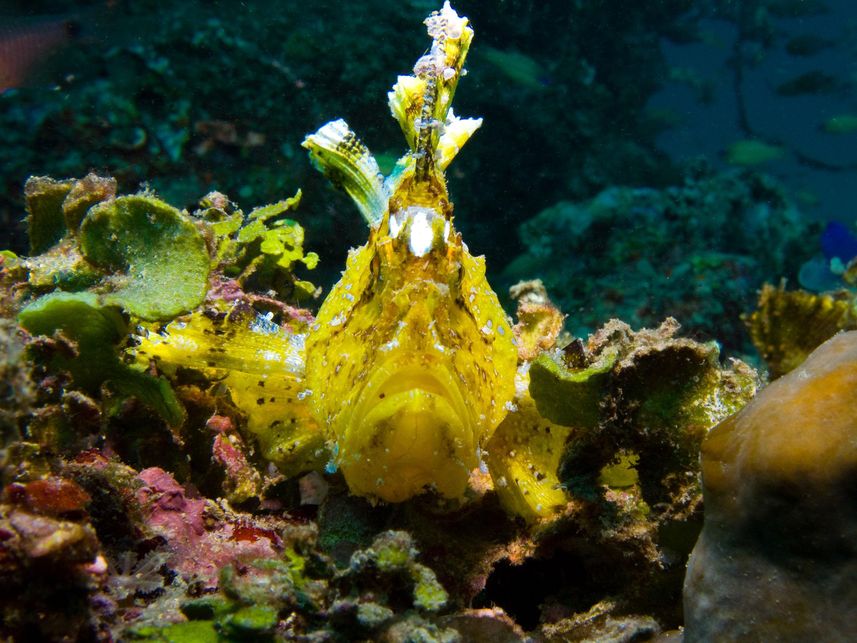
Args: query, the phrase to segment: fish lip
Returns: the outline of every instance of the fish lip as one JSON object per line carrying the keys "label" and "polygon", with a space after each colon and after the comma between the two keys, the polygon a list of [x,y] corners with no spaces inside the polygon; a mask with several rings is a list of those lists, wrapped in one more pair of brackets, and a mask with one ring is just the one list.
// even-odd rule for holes
{"label": "fish lip", "polygon": [[467,405],[453,370],[426,355],[418,355],[402,366],[401,360],[387,360],[375,370],[358,396],[339,444],[338,463],[352,491],[391,502],[399,502],[430,489],[445,497],[460,497],[466,487],[469,472],[477,465],[478,430],[471,411]]}
{"label": "fish lip", "polygon": [[394,397],[408,392],[417,390],[434,395],[446,401],[464,423],[470,420],[464,396],[452,371],[447,367],[428,355],[424,361],[418,355],[413,357],[408,365],[402,366],[390,364],[400,360],[388,359],[375,368],[356,400],[350,430],[358,429],[361,421],[380,400]]}

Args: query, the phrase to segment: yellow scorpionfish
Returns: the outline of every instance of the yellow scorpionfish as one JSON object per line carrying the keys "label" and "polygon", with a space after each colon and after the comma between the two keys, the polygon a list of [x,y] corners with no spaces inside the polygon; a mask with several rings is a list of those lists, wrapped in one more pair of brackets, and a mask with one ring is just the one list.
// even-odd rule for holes
{"label": "yellow scorpionfish", "polygon": [[[529,422],[545,422],[523,407],[509,426],[508,436],[489,442],[516,399],[517,348],[508,319],[485,275],[484,258],[472,256],[453,225],[453,212],[443,172],[482,120],[456,118],[450,106],[473,34],[466,18],[460,17],[448,4],[425,20],[433,45],[416,63],[413,76],[400,76],[388,97],[391,110],[401,127],[410,148],[385,180],[375,159],[342,119],[327,123],[303,142],[315,164],[352,197],[370,227],[367,244],[350,252],[344,273],[322,304],[314,323],[285,329],[234,313],[220,318],[198,313],[169,325],[165,334],[150,333],[139,350],[169,372],[170,366],[196,366],[227,386],[236,405],[248,415],[248,430],[256,435],[262,455],[289,476],[320,467],[341,471],[352,493],[375,500],[401,502],[430,489],[446,499],[463,499],[473,470],[489,468],[505,506],[515,513],[542,514],[542,498],[556,505],[564,500],[550,471],[559,459],[556,449],[529,445]],[[546,464],[549,480],[531,464],[534,459]],[[529,460],[523,461],[512,448],[529,449]]]}

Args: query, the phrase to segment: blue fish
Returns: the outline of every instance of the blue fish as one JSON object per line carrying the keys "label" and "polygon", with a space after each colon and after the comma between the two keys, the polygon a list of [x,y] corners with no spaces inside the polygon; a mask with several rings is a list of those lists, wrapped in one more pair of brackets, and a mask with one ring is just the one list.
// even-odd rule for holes
{"label": "blue fish", "polygon": [[857,238],[844,223],[836,221],[831,221],[827,225],[820,238],[821,247],[825,256],[828,260],[838,257],[845,265],[857,255]]}

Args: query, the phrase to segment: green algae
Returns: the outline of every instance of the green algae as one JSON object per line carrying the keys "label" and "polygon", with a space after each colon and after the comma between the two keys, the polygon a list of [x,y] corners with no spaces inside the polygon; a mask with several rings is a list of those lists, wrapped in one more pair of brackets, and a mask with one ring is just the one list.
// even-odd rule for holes
{"label": "green algae", "polygon": [[553,422],[567,426],[583,428],[595,428],[599,419],[599,402],[605,394],[611,371],[618,356],[618,351],[610,350],[599,356],[593,363],[581,368],[570,368],[561,360],[553,357],[547,353],[542,353],[533,363],[530,369],[530,392],[541,415]]}
{"label": "green algae", "polygon": [[299,263],[311,271],[317,266],[319,259],[317,253],[304,251],[305,234],[303,227],[288,215],[296,209],[300,202],[302,193],[299,189],[294,196],[269,205],[255,208],[247,216],[223,195],[214,191],[200,201],[200,208],[195,214],[198,219],[202,219],[214,237],[213,267],[227,276],[236,278],[242,286],[261,291],[273,290],[283,299],[302,300],[316,293],[317,289],[311,282],[297,278],[293,272]]}
{"label": "green algae", "polygon": [[27,220],[31,254],[39,254],[46,251],[61,240],[67,231],[62,205],[72,186],[71,180],[59,181],[46,177],[30,177],[25,186],[26,208],[28,213]]}
{"label": "green algae", "polygon": [[297,299],[304,299],[314,292],[315,288],[310,282],[294,279],[292,275],[296,263],[301,262],[308,269],[313,269],[317,266],[319,258],[315,252],[304,252],[304,230],[297,222],[283,216],[299,205],[301,194],[300,189],[294,197],[252,210],[247,217],[246,223],[238,231],[234,241],[240,249],[245,279],[252,274],[256,280],[270,284],[276,291],[283,291],[283,282],[291,282],[292,292],[284,295],[291,295]]}
{"label": "green algae", "polygon": [[112,273],[101,285],[107,291],[103,297],[104,303],[121,306],[139,318],[151,321],[166,320],[193,309],[201,303],[207,290],[210,261],[204,238],[188,216],[155,197],[144,195],[133,195],[98,204],[89,211],[81,226],[80,233],[82,253],[92,264]]}
{"label": "green algae", "polygon": [[70,372],[76,384],[93,394],[99,393],[103,383],[124,396],[134,396],[153,408],[173,426],[183,422],[184,412],[167,381],[144,374],[126,365],[119,359],[116,347],[128,332],[128,325],[118,308],[101,306],[96,295],[89,292],[74,293],[56,292],[40,298],[21,311],[18,318],[20,325],[32,334],[53,337],[59,334],[70,343],[69,350],[58,349],[48,358],[52,369]]}
{"label": "green algae", "polygon": [[413,606],[419,610],[435,612],[443,608],[448,600],[448,594],[438,580],[433,570],[415,561],[418,553],[414,545],[412,537],[405,531],[387,531],[378,535],[374,540],[371,547],[355,552],[351,559],[349,570],[345,573],[360,575],[370,571],[374,576],[395,576],[404,573],[412,585]]}
{"label": "green algae", "polygon": [[189,621],[176,623],[161,627],[150,625],[130,628],[124,633],[128,640],[137,641],[144,643],[214,643],[221,640],[212,621]]}
{"label": "green algae", "polygon": [[251,605],[240,609],[218,621],[215,627],[223,633],[229,640],[264,641],[270,639],[279,620],[278,612],[275,608],[265,605]]}
{"label": "green algae", "polygon": [[434,572],[429,568],[423,565],[417,563],[412,565],[411,572],[411,576],[414,582],[413,595],[414,606],[419,609],[432,612],[438,611],[446,605],[448,600],[448,595],[446,591],[439,582]]}
{"label": "green algae", "polygon": [[182,613],[190,620],[213,620],[231,613],[235,608],[234,603],[218,595],[208,595],[198,598],[189,600],[182,603],[181,608]]}

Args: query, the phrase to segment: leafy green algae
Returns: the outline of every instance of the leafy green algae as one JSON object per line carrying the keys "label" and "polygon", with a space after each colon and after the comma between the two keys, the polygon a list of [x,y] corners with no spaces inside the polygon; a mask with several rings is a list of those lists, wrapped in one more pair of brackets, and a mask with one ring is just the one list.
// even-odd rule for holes
{"label": "leafy green algae", "polygon": [[204,238],[188,216],[155,197],[144,195],[132,195],[101,203],[91,208],[81,224],[80,235],[81,252],[91,263],[111,273],[101,284],[104,304],[121,306],[137,317],[148,321],[166,320],[193,309],[203,301],[207,290],[210,261]]}
{"label": "leafy green algae", "polygon": [[201,200],[196,216],[204,221],[215,237],[214,267],[227,276],[236,278],[242,286],[264,291],[273,290],[283,299],[303,300],[316,293],[316,287],[308,281],[297,279],[293,273],[298,262],[311,270],[317,266],[319,258],[315,252],[306,252],[303,247],[305,236],[303,227],[296,221],[286,216],[299,205],[302,193],[299,189],[294,196],[269,205],[255,208],[247,216],[223,195],[214,191]]}
{"label": "leafy green algae", "polygon": [[25,186],[26,207],[28,213],[27,217],[31,254],[39,254],[44,252],[61,240],[67,230],[62,205],[72,186],[72,181],[57,181],[48,177],[30,177]]}
{"label": "leafy green algae", "polygon": [[68,350],[55,350],[49,360],[52,368],[70,372],[76,384],[93,394],[97,394],[103,384],[126,396],[134,396],[153,408],[172,425],[181,424],[185,414],[167,381],[162,378],[156,378],[130,368],[119,359],[116,346],[128,333],[128,324],[117,308],[101,306],[96,295],[89,292],[74,293],[56,292],[40,298],[21,311],[18,318],[20,325],[33,335],[55,336],[59,332],[71,345]]}
{"label": "leafy green algae", "polygon": [[599,417],[599,403],[606,391],[606,387],[610,379],[610,373],[618,356],[618,351],[610,350],[599,356],[593,363],[581,368],[569,368],[560,360],[554,359],[547,353],[542,353],[533,363],[530,369],[530,392],[541,415],[555,423],[578,428],[593,428],[597,425]]}
{"label": "leafy green algae", "polygon": [[151,626],[133,627],[126,630],[125,634],[130,640],[148,643],[213,643],[221,640],[212,621],[190,621],[174,623],[164,627]]}

